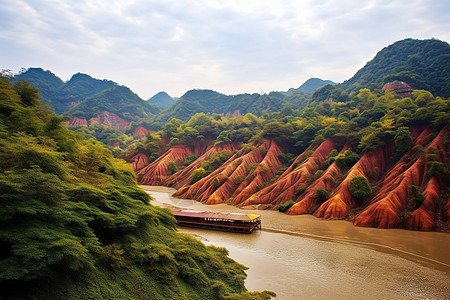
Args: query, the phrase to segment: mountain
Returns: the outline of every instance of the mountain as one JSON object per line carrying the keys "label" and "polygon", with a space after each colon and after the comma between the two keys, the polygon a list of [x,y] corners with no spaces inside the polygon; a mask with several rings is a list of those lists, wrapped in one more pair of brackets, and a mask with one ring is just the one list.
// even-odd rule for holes
{"label": "mountain", "polygon": [[62,124],[63,118],[44,108],[35,87],[18,84],[14,86],[4,78],[0,77],[0,208],[0,298],[5,299],[244,299],[267,300],[275,294],[271,292],[248,292],[244,285],[246,267],[231,259],[226,249],[205,245],[191,236],[177,232],[175,219],[168,209],[156,207],[150,204],[151,197],[136,184],[133,171],[124,161],[113,157],[110,151],[94,140],[86,140]]}
{"label": "mountain", "polygon": [[426,40],[405,39],[397,42],[379,51],[373,59],[369,62],[351,78],[339,85],[344,89],[348,91],[357,91],[362,88],[380,88],[386,83],[396,80],[405,82],[414,88],[428,90],[435,96],[450,97],[450,44],[436,39]]}
{"label": "mountain", "polygon": [[58,89],[64,85],[64,82],[58,77],[50,71],[46,70],[45,72],[42,68],[30,68],[26,70],[26,71],[16,75],[9,80],[13,83],[23,80],[27,81],[33,86],[39,88],[39,91],[42,101],[50,104],[55,111],[63,112],[64,105],[60,105],[59,100]]}
{"label": "mountain", "polygon": [[162,91],[158,93],[154,95],[154,96],[147,100],[147,102],[151,103],[151,104],[159,106],[163,108],[166,108],[174,104],[176,100],[168,95],[166,92]]}
{"label": "mountain", "polygon": [[186,121],[195,114],[201,112],[214,114],[213,113],[228,115],[244,115],[247,113],[251,113],[259,115],[265,111],[278,112],[282,110],[285,105],[289,105],[299,108],[306,104],[309,95],[303,92],[287,94],[280,92],[272,92],[268,94],[249,94],[227,95],[211,90],[203,90],[195,89],[187,92],[181,97],[167,110],[160,114],[159,119],[165,122],[173,118],[175,118]]}
{"label": "mountain", "polygon": [[33,86],[37,87],[42,94],[42,100],[50,105],[57,114],[62,114],[74,117],[68,124],[74,126],[85,126],[89,124],[93,121],[122,130],[127,127],[134,121],[144,118],[148,118],[159,113],[161,108],[143,100],[135,94],[128,88],[120,85],[110,80],[102,80],[96,79],[86,74],[78,73],[73,75],[69,81],[64,82],[49,71],[45,71],[40,68],[29,68],[29,69],[15,76],[11,80],[12,83],[22,80],[26,80]]}
{"label": "mountain", "polygon": [[86,74],[78,73],[72,76],[70,80],[66,82],[64,82],[59,78],[49,71],[45,71],[41,68],[30,68],[25,71],[13,77],[11,81],[12,83],[22,80],[26,80],[33,86],[38,87],[43,101],[50,104],[54,111],[59,114],[63,114],[71,107],[81,102],[86,98],[94,95],[104,90],[117,86],[117,83],[109,80],[101,80],[93,78]]}
{"label": "mountain", "polygon": [[115,82],[108,80],[101,80],[93,78],[89,75],[80,73],[77,73],[72,76],[70,80],[65,83],[59,90],[58,92],[65,98],[67,102],[75,102],[82,101],[86,98],[94,95],[108,89],[118,86]]}
{"label": "mountain", "polygon": [[298,88],[294,89],[294,88],[289,89],[287,93],[291,93],[295,91],[300,91],[304,92],[311,93],[318,89],[319,88],[328,84],[333,85],[337,84],[336,83],[330,80],[323,80],[319,78],[310,78],[305,82]]}
{"label": "mountain", "polygon": [[67,110],[67,114],[81,118],[91,118],[97,115],[103,111],[107,111],[119,115],[120,117],[130,121],[150,116],[159,113],[160,108],[154,105],[148,103],[132,92],[129,88],[122,86],[116,86],[112,88],[104,90],[92,96],[86,98],[81,103],[74,106]]}

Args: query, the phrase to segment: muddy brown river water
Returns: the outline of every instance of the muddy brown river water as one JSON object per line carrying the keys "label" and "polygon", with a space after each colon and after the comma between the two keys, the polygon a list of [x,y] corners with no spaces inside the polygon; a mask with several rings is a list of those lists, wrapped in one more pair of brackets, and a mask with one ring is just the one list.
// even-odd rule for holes
{"label": "muddy brown river water", "polygon": [[357,227],[346,221],[324,221],[309,215],[289,216],[275,211],[243,210],[226,204],[212,205],[205,205],[193,200],[184,200],[170,197],[175,190],[164,187],[142,186],[155,200],[151,203],[162,207],[227,212],[255,213],[261,215],[263,230],[252,234],[229,233],[183,227],[178,228],[179,232],[190,234],[205,243],[228,248],[231,258],[248,267],[246,284],[247,290],[271,290],[277,293],[277,299],[450,299],[450,234],[435,232],[421,232],[392,229],[387,230]]}

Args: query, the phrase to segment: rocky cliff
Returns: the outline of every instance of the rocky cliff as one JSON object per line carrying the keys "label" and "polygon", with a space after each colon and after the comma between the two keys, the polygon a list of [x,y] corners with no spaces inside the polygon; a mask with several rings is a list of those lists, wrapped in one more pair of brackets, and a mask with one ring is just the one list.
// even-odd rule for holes
{"label": "rocky cliff", "polygon": [[[192,148],[180,145],[173,146],[159,158],[150,164],[139,154],[132,159],[133,168],[137,171],[138,181],[142,184],[171,186],[178,189],[173,195],[180,198],[193,199],[208,204],[229,203],[236,206],[264,209],[274,209],[290,200],[296,202],[287,210],[287,214],[311,214],[322,219],[343,219],[352,220],[355,225],[382,228],[404,228],[414,230],[430,231],[447,226],[450,218],[448,175],[443,170],[449,166],[449,125],[436,134],[428,127],[412,127],[409,132],[413,140],[410,150],[395,162],[393,158],[397,150],[393,140],[374,150],[365,152],[356,162],[349,166],[341,166],[335,161],[329,164],[327,158],[333,150],[341,155],[351,148],[351,143],[343,138],[330,138],[322,142],[315,142],[293,161],[290,166],[283,168],[279,158],[282,150],[274,140],[268,139],[241,147],[235,144],[223,144],[213,147],[211,141],[198,143]],[[192,183],[192,173],[202,167],[205,161],[224,150],[235,151],[226,161],[197,181]],[[366,177],[373,191],[364,202],[357,201],[348,189],[353,178]],[[173,174],[168,163],[173,162],[178,166],[182,165],[188,156],[195,153],[200,156],[189,165]],[[329,195],[328,199],[318,199],[316,192],[320,189],[325,190]]]}

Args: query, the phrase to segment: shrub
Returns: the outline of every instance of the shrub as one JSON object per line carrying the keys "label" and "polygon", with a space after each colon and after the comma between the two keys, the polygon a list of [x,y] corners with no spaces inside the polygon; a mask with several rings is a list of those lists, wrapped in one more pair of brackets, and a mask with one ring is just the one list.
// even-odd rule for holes
{"label": "shrub", "polygon": [[280,153],[279,152],[278,157],[283,166],[288,166],[292,164],[296,157],[294,154],[290,153]]}
{"label": "shrub", "polygon": [[320,201],[320,202],[324,202],[329,198],[329,194],[327,190],[323,189],[319,188],[321,189],[317,189],[314,196],[316,196],[314,197]]}
{"label": "shrub", "polygon": [[298,196],[303,193],[306,189],[308,187],[306,183],[300,183],[296,189],[295,191],[295,195]]}
{"label": "shrub", "polygon": [[207,175],[208,174],[206,170],[204,168],[200,167],[200,168],[194,170],[190,178],[191,178],[191,182],[194,183],[196,182]]}
{"label": "shrub", "polygon": [[429,166],[430,165],[429,169],[427,173],[428,176],[435,176],[438,174],[440,174],[444,175],[448,174],[448,171],[444,164],[440,162],[434,161],[428,162]]}
{"label": "shrub", "polygon": [[413,200],[414,208],[415,209],[419,208],[426,198],[424,194],[419,193],[419,189],[418,187],[414,185],[411,185],[408,187],[411,192],[411,199]]}
{"label": "shrub", "polygon": [[176,164],[174,163],[176,162],[169,162],[168,165],[168,167],[172,174],[173,174],[178,171],[178,168]]}
{"label": "shrub", "polygon": [[258,164],[250,164],[247,169],[247,175],[250,175],[258,166]]}
{"label": "shrub", "polygon": [[282,204],[279,204],[278,207],[277,206],[279,212],[284,212],[288,210],[289,208],[293,206],[295,202],[292,200],[290,200]]}
{"label": "shrub", "polygon": [[372,192],[371,188],[368,181],[365,177],[361,176],[360,176],[353,178],[350,182],[349,190],[350,194],[354,197],[356,201],[360,202],[364,202],[370,195]]}

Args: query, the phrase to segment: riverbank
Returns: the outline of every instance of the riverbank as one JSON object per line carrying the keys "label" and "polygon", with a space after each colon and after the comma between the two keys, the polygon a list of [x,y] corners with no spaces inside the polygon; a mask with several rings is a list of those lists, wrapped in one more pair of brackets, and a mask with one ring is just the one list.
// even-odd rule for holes
{"label": "riverbank", "polygon": [[275,291],[278,295],[277,299],[364,299],[448,299],[448,284],[450,277],[450,235],[436,232],[419,232],[396,229],[386,230],[356,227],[347,221],[324,221],[308,215],[290,216],[274,211],[243,210],[226,204],[208,206],[192,200],[184,200],[170,197],[174,190],[166,187],[157,187],[141,186],[155,198],[153,204],[163,207],[228,212],[244,212],[261,214],[263,231],[247,235],[179,227],[179,231],[193,235],[204,242],[227,248],[232,258],[249,267],[246,285],[249,290],[257,290],[266,289]]}

